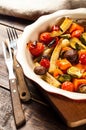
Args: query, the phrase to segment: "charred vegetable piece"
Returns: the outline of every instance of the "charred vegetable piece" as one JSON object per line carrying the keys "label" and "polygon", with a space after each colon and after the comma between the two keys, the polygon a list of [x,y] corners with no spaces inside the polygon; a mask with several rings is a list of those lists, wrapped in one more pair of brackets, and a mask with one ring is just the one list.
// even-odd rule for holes
{"label": "charred vegetable piece", "polygon": [[82,34],[80,38],[81,42],[85,45],[86,45],[86,32],[82,33]]}
{"label": "charred vegetable piece", "polygon": [[54,48],[52,47],[50,48],[46,48],[43,53],[42,56],[43,57],[50,58],[51,54],[52,53]]}
{"label": "charred vegetable piece", "polygon": [[56,42],[56,38],[54,38],[48,45],[48,47],[52,47]]}
{"label": "charred vegetable piece", "polygon": [[65,58],[72,64],[77,64],[79,60],[78,56],[78,52],[77,51],[73,49],[71,49],[67,50],[63,55],[63,58]]}
{"label": "charred vegetable piece", "polygon": [[71,37],[71,35],[69,34],[62,34],[64,35],[60,35],[60,37],[66,39],[70,39]]}
{"label": "charred vegetable piece", "polygon": [[82,93],[86,93],[86,84],[81,84],[78,89],[78,92]]}
{"label": "charred vegetable piece", "polygon": [[72,79],[70,75],[66,74],[63,74],[58,77],[58,81],[60,81],[62,83],[66,81],[71,81],[71,79]]}
{"label": "charred vegetable piece", "polygon": [[50,74],[47,72],[46,74],[42,76],[42,79],[46,81],[51,85],[55,86],[56,87],[60,87],[61,83],[57,80]]}
{"label": "charred vegetable piece", "polygon": [[73,77],[81,78],[82,74],[81,70],[78,68],[74,66],[70,67],[67,71],[67,73]]}
{"label": "charred vegetable piece", "polygon": [[[79,48],[79,49],[86,49],[86,46],[81,43],[81,41],[78,38],[74,37],[70,39],[70,45],[72,48],[77,50]],[[77,48],[77,47],[79,47]]]}

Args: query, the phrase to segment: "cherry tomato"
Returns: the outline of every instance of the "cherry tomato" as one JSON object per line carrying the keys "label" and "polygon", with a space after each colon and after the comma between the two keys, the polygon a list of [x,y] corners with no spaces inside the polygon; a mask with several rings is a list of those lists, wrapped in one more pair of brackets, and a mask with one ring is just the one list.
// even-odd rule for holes
{"label": "cherry tomato", "polygon": [[45,58],[42,58],[40,62],[40,65],[48,69],[50,65],[50,63],[49,59]]}
{"label": "cherry tomato", "polygon": [[81,64],[86,65],[86,53],[82,53],[80,56],[79,61]]}
{"label": "cherry tomato", "polygon": [[74,86],[72,82],[68,81],[67,81],[63,83],[62,83],[61,87],[64,91],[65,90],[73,92],[74,90]]}
{"label": "cherry tomato", "polygon": [[44,45],[40,42],[31,42],[26,45],[30,48],[29,49],[30,53],[34,56],[39,56],[44,50]]}
{"label": "cherry tomato", "polygon": [[72,32],[71,37],[75,37],[79,38],[81,36],[82,32],[82,30],[76,30]]}
{"label": "cherry tomato", "polygon": [[54,25],[53,27],[52,25],[51,31],[58,31],[59,29],[60,28],[56,25]]}
{"label": "cherry tomato", "polygon": [[43,32],[45,33],[41,33],[39,37],[39,40],[44,43],[47,44],[53,39],[50,34],[49,32]]}

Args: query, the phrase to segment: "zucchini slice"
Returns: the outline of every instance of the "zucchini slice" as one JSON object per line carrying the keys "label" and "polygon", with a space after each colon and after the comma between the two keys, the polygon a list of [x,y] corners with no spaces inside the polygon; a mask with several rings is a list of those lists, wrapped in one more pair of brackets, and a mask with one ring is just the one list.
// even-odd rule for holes
{"label": "zucchini slice", "polygon": [[86,32],[82,33],[82,34],[80,38],[81,42],[85,45],[86,45]]}
{"label": "zucchini slice", "polygon": [[56,64],[56,60],[59,58],[60,50],[61,52],[62,42],[63,39],[60,39],[59,43],[57,44],[52,53],[50,60],[50,66],[48,71],[50,72],[48,73],[53,73],[56,68],[57,68]]}
{"label": "zucchini slice", "polygon": [[73,21],[73,20],[67,17],[66,19],[65,17],[65,19],[60,26],[60,30],[56,31],[53,31],[51,34],[52,38],[53,37],[59,36],[68,30],[71,25]]}
{"label": "zucchini slice", "polygon": [[74,49],[78,50],[82,49],[86,49],[86,46],[83,44],[82,43],[78,38],[74,37],[70,39],[70,46]]}
{"label": "zucchini slice", "polygon": [[71,67],[67,70],[67,73],[73,77],[81,78],[82,74],[81,70],[78,68],[73,66]]}

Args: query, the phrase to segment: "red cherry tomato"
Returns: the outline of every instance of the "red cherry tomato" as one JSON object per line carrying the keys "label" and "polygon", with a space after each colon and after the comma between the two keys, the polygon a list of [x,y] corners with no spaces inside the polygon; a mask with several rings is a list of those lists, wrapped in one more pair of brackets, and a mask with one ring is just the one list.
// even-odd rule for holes
{"label": "red cherry tomato", "polygon": [[76,30],[72,32],[71,37],[75,37],[79,38],[81,36],[82,32],[82,30]]}
{"label": "red cherry tomato", "polygon": [[80,56],[79,61],[81,64],[86,65],[86,53],[82,53]]}
{"label": "red cherry tomato", "polygon": [[48,69],[50,65],[50,63],[49,59],[45,58],[42,58],[40,62],[40,65]]}
{"label": "red cherry tomato", "polygon": [[60,28],[56,25],[54,25],[53,27],[52,25],[51,31],[58,31],[59,29]]}
{"label": "red cherry tomato", "polygon": [[62,83],[61,87],[64,91],[65,90],[69,91],[74,92],[74,86],[72,82],[67,81],[63,83]]}
{"label": "red cherry tomato", "polygon": [[44,50],[44,45],[40,42],[35,42],[37,43],[33,42],[29,42],[31,43],[27,43],[29,44],[27,45],[29,48],[30,53],[34,56],[39,56]]}
{"label": "red cherry tomato", "polygon": [[39,40],[44,43],[47,44],[53,39],[50,34],[49,32],[43,32],[45,33],[41,33],[39,37]]}

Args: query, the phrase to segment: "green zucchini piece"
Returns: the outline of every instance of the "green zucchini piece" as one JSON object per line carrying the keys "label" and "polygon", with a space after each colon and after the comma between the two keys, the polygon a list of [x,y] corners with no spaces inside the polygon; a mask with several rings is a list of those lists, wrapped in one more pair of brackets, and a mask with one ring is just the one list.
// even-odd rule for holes
{"label": "green zucchini piece", "polygon": [[86,49],[86,46],[83,44],[82,43],[78,38],[74,37],[70,39],[70,46],[74,49],[78,50],[82,49]]}
{"label": "green zucchini piece", "polygon": [[59,75],[58,79],[56,79],[62,83],[66,81],[71,81],[71,79],[72,79],[70,75],[66,74],[61,74],[63,75]]}
{"label": "green zucchini piece", "polygon": [[86,45],[86,32],[82,33],[82,34],[80,38],[81,42],[85,45]]}
{"label": "green zucchini piece", "polygon": [[67,73],[73,77],[80,78],[81,78],[82,74],[81,70],[78,68],[73,66],[71,67],[67,70]]}
{"label": "green zucchini piece", "polygon": [[62,34],[64,35],[60,35],[60,37],[66,39],[70,39],[71,37],[71,35],[69,34]]}

